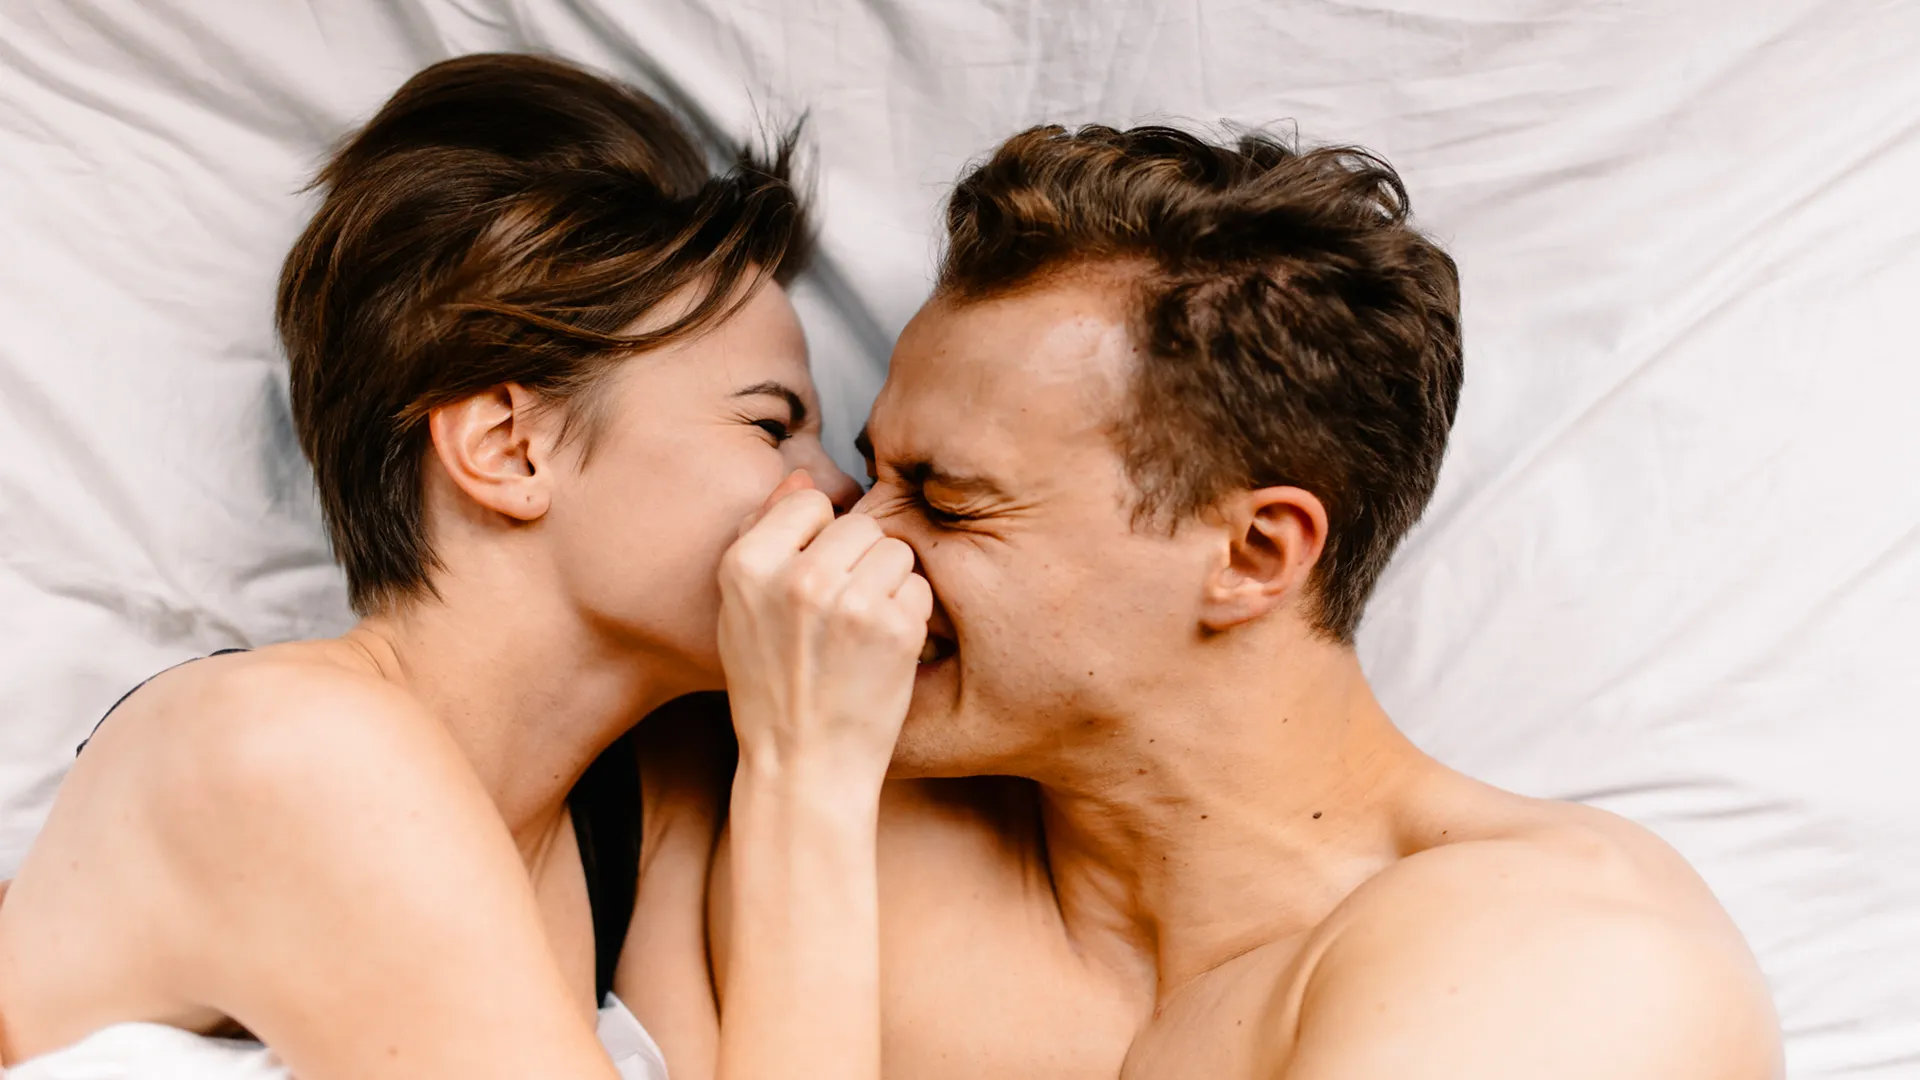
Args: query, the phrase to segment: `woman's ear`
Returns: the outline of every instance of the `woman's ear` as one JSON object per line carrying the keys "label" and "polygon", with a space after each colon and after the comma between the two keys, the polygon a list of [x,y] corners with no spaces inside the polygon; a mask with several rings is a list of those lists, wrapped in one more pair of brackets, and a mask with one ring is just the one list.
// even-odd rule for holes
{"label": "woman's ear", "polygon": [[451,482],[478,505],[519,521],[535,521],[551,507],[550,468],[554,438],[549,429],[552,411],[535,394],[516,384],[505,384],[430,411],[428,422],[434,453]]}
{"label": "woman's ear", "polygon": [[1203,600],[1202,623],[1209,631],[1224,631],[1263,616],[1276,607],[1303,599],[1314,566],[1324,550],[1328,527],[1326,509],[1317,496],[1301,488],[1281,486],[1243,491],[1226,499],[1214,511],[1225,524],[1226,549],[1224,557],[1209,578]]}

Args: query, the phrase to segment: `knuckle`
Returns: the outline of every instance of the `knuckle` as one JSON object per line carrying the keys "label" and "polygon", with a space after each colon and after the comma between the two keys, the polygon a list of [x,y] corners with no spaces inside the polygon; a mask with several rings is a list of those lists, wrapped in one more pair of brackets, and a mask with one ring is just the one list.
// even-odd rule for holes
{"label": "knuckle", "polygon": [[816,600],[815,591],[807,574],[789,574],[780,584],[780,590],[786,599],[802,607],[811,606]]}
{"label": "knuckle", "polygon": [[859,625],[870,622],[875,614],[872,598],[860,590],[848,590],[839,597],[835,606],[835,613],[843,622]]}
{"label": "knuckle", "polygon": [[912,619],[918,631],[924,632],[933,608],[933,599],[930,586],[924,580],[916,575],[903,589],[900,595],[903,607]]}
{"label": "knuckle", "polygon": [[722,558],[719,572],[722,582],[736,586],[751,584],[755,578],[754,570],[749,559],[740,553],[731,551]]}
{"label": "knuckle", "polygon": [[892,638],[890,642],[890,647],[897,652],[904,655],[917,657],[925,640],[924,631],[916,631],[903,630]]}
{"label": "knuckle", "polygon": [[769,558],[763,553],[751,552],[741,556],[736,565],[736,582],[761,590],[765,589],[778,577],[779,565],[777,560]]}
{"label": "knuckle", "polygon": [[801,608],[814,611],[826,608],[832,601],[834,590],[828,575],[823,573],[816,567],[808,567],[787,575],[784,585],[786,597]]}
{"label": "knuckle", "polygon": [[902,611],[896,598],[888,598],[884,610],[876,613],[875,620],[883,634],[890,638],[896,638],[914,631],[913,622],[908,613]]}

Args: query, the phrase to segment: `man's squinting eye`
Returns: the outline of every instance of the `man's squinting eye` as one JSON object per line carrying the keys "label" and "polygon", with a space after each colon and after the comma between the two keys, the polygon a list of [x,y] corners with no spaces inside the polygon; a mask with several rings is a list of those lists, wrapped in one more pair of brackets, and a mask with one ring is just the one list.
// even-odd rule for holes
{"label": "man's squinting eye", "polygon": [[754,426],[758,427],[772,437],[775,445],[783,443],[792,437],[793,433],[788,423],[777,419],[769,418],[755,421]]}
{"label": "man's squinting eye", "polygon": [[921,494],[917,499],[922,514],[933,524],[943,526],[954,526],[972,519],[967,515],[946,510],[937,506]]}

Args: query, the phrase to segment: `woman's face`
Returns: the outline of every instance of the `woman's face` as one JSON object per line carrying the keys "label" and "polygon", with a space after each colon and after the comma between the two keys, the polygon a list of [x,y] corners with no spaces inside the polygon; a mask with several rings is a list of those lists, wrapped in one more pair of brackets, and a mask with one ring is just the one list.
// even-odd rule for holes
{"label": "woman's face", "polygon": [[680,667],[702,690],[723,685],[717,651],[718,566],[747,516],[756,510],[784,477],[801,468],[844,509],[860,497],[859,485],[834,465],[821,444],[819,410],[801,326],[784,289],[766,280],[733,316],[700,336],[622,361],[595,391],[593,438],[575,441],[573,467],[557,482],[545,521],[562,586],[597,629]]}

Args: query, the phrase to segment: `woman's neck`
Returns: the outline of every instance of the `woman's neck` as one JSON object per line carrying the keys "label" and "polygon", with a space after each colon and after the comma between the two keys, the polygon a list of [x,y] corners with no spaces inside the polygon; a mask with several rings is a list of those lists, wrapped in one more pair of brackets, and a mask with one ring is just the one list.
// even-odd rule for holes
{"label": "woman's neck", "polygon": [[595,634],[574,613],[551,603],[521,606],[493,599],[482,611],[452,595],[442,600],[422,600],[365,619],[341,640],[366,657],[382,677],[406,690],[445,725],[462,749],[529,862],[535,861],[556,833],[572,787],[591,762],[619,736],[656,707],[699,686],[680,686],[674,664],[635,647],[617,649]]}

